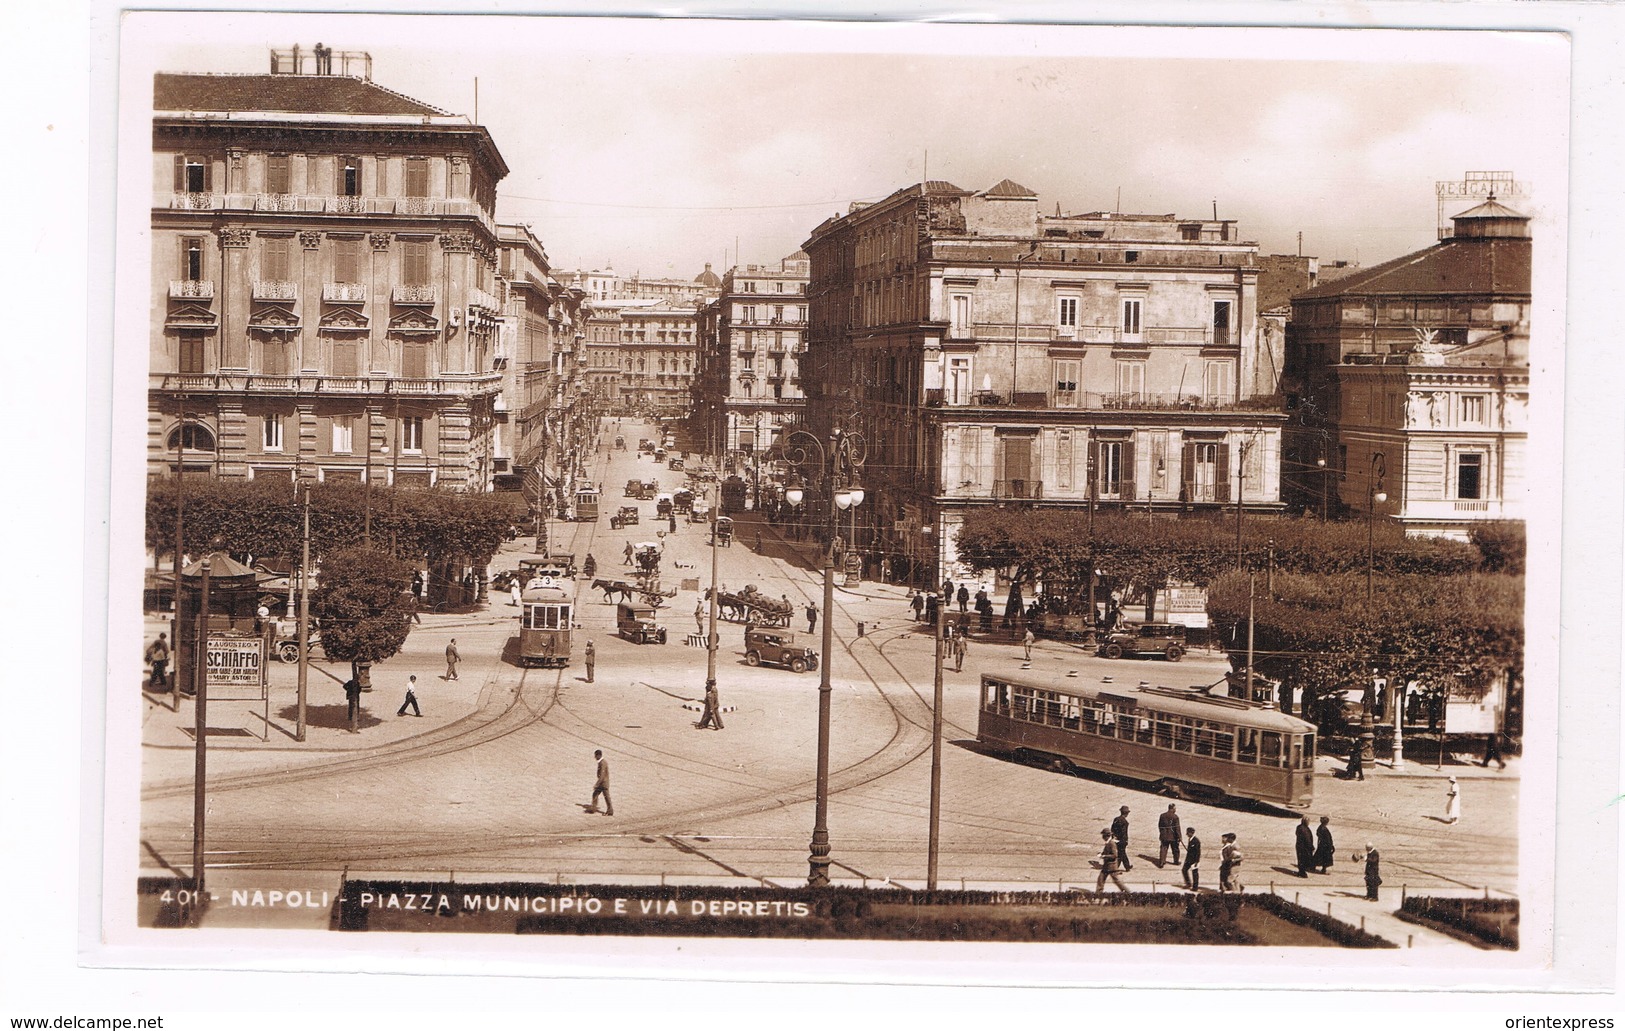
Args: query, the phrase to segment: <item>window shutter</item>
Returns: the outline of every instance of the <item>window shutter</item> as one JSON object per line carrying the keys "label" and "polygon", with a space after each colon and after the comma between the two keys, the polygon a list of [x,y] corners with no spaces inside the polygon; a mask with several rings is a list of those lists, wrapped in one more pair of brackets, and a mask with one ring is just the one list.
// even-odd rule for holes
{"label": "window shutter", "polygon": [[1228,442],[1222,442],[1216,447],[1215,500],[1222,504],[1231,501],[1230,456],[1230,446]]}
{"label": "window shutter", "polygon": [[1121,495],[1126,500],[1132,500],[1135,496],[1135,477],[1136,471],[1134,441],[1130,439],[1124,441],[1122,445],[1122,461],[1121,465],[1122,477]]}
{"label": "window shutter", "polygon": [[1182,500],[1189,501],[1194,495],[1196,455],[1196,445],[1191,442],[1185,442],[1182,448],[1181,466]]}
{"label": "window shutter", "polygon": [[185,166],[186,160],[185,155],[177,154],[174,161],[174,192],[178,193],[185,192]]}

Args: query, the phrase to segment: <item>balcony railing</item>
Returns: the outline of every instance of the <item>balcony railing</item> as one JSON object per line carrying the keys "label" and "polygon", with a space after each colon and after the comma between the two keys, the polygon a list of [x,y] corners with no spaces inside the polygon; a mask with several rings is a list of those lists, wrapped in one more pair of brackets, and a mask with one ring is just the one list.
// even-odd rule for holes
{"label": "balcony railing", "polygon": [[212,299],[214,295],[214,282],[209,280],[179,280],[169,282],[169,297],[173,299]]}
{"label": "balcony railing", "polygon": [[190,192],[163,192],[155,197],[154,206],[177,210],[227,210],[410,216],[459,216],[475,218],[492,236],[498,233],[494,220],[476,201],[450,198],[413,198],[292,194]]}
{"label": "balcony railing", "polygon": [[365,284],[355,283],[325,283],[323,289],[323,301],[331,303],[361,303],[366,301],[367,288]]}
{"label": "balcony railing", "polygon": [[252,296],[253,300],[293,301],[297,299],[297,284],[292,281],[278,280],[254,280],[252,287]]}
{"label": "balcony railing", "polygon": [[484,309],[492,314],[500,314],[500,305],[496,297],[487,291],[472,286],[467,289],[467,304],[470,309]]}
{"label": "balcony railing", "polygon": [[397,304],[433,304],[436,300],[436,290],[434,286],[424,285],[397,285],[392,288],[392,301]]}
{"label": "balcony railing", "polygon": [[997,499],[1038,500],[1043,497],[1043,485],[1041,481],[1026,479],[1007,479],[994,482],[993,497]]}
{"label": "balcony railing", "polygon": [[427,395],[432,394],[462,395],[486,393],[501,387],[501,372],[464,373],[425,378],[403,378],[380,375],[347,377],[320,375],[275,376],[240,373],[188,374],[158,373],[151,376],[148,387],[153,390],[195,393],[294,393],[382,395],[399,394]]}
{"label": "balcony railing", "polygon": [[213,193],[201,193],[181,192],[172,194],[170,207],[174,209],[193,210],[212,210],[221,207],[222,195]]}

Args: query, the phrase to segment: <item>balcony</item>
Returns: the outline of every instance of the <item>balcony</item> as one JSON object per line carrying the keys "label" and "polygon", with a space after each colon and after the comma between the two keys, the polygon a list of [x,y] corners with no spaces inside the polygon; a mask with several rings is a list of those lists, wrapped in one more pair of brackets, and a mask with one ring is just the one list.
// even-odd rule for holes
{"label": "balcony", "polygon": [[482,289],[470,286],[467,290],[466,298],[468,307],[472,310],[483,309],[490,314],[499,315],[501,310],[500,304],[494,295]]}
{"label": "balcony", "polygon": [[371,207],[368,202],[369,199],[361,196],[346,196],[334,196],[328,200],[327,209],[332,212],[344,214],[363,214],[371,212]]}
{"label": "balcony", "polygon": [[220,208],[223,200],[222,195],[213,193],[201,193],[182,192],[172,194],[169,206],[171,209],[190,210],[214,210]]}
{"label": "balcony", "polygon": [[1467,521],[1513,519],[1523,519],[1522,505],[1494,499],[1444,499],[1424,500],[1406,499],[1398,516],[1402,520],[1458,520]]}
{"label": "balcony", "polygon": [[277,280],[255,280],[252,285],[252,299],[256,301],[296,301],[298,296],[297,285],[293,281]]}
{"label": "balcony", "polygon": [[169,282],[168,296],[172,299],[187,299],[212,300],[214,296],[214,282],[209,280],[180,280]]}
{"label": "balcony", "polygon": [[417,217],[465,217],[475,219],[493,236],[497,233],[495,221],[476,201],[450,198],[411,198],[293,194],[227,193],[205,192],[196,193],[163,191],[154,197],[154,207],[175,210],[287,212],[301,213]]}
{"label": "balcony", "polygon": [[502,375],[499,371],[462,374],[449,374],[428,378],[397,378],[381,375],[343,377],[320,375],[273,376],[238,373],[191,374],[156,373],[149,376],[149,390],[182,393],[244,394],[279,394],[372,395],[385,396],[393,394],[462,396],[489,393],[501,388]]}
{"label": "balcony", "polygon": [[367,291],[365,284],[355,283],[325,283],[323,289],[323,301],[327,303],[365,303]]}
{"label": "balcony", "polygon": [[995,480],[992,497],[999,500],[1040,500],[1043,495],[1043,485],[1041,481],[1026,479]]}
{"label": "balcony", "polygon": [[417,285],[412,286],[398,285],[392,288],[392,302],[399,305],[433,305],[436,300],[436,290],[435,286]]}

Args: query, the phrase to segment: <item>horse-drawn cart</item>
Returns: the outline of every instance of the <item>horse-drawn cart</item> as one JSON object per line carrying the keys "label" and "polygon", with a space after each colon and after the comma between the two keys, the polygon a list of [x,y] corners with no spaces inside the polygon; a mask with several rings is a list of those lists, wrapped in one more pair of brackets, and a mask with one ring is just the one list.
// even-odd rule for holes
{"label": "horse-drawn cart", "polygon": [[[762,626],[788,626],[794,613],[794,605],[786,599],[773,599],[757,590],[754,585],[748,585],[743,591],[736,593],[723,591],[718,594],[719,613],[723,618],[734,622],[751,623]],[[709,589],[705,595],[709,599]]]}

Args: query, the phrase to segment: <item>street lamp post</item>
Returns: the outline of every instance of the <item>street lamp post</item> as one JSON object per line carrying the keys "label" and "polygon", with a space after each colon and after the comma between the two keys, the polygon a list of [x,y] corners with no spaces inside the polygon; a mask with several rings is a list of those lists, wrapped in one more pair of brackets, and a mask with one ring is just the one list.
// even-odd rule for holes
{"label": "street lamp post", "polygon": [[[827,448],[819,438],[804,430],[797,430],[786,436],[785,441],[792,464],[801,464],[816,453],[819,467],[826,473],[825,491],[829,499],[828,518],[829,538],[823,550],[823,627],[819,686],[815,821],[810,847],[808,887],[826,887],[829,883],[830,848],[827,824],[831,691],[831,661],[833,650],[833,570],[839,511],[862,503],[865,491],[852,482],[865,457],[862,436],[835,429]],[[786,490],[786,501],[798,508],[804,497],[802,487],[794,486]]]}
{"label": "street lamp post", "polygon": [[1378,451],[1373,453],[1370,466],[1368,518],[1367,583],[1367,600],[1368,604],[1374,599],[1374,530],[1377,505],[1386,503],[1387,495],[1383,488],[1385,473],[1384,452]]}

